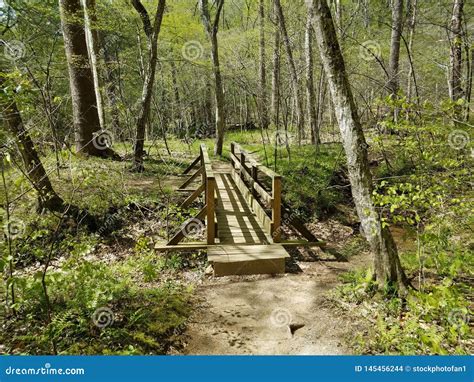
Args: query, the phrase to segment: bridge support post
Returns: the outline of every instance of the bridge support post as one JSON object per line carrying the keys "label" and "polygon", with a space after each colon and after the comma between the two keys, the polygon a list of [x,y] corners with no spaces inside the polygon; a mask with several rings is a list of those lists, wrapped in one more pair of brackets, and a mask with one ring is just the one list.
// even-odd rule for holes
{"label": "bridge support post", "polygon": [[281,241],[281,178],[278,174],[272,177],[272,226],[271,224],[272,230],[272,236],[273,242],[278,243]]}
{"label": "bridge support post", "polygon": [[206,178],[206,213],[207,235],[207,244],[215,244],[215,238],[216,230],[214,218],[215,202],[214,196],[215,190],[216,185],[214,176]]}

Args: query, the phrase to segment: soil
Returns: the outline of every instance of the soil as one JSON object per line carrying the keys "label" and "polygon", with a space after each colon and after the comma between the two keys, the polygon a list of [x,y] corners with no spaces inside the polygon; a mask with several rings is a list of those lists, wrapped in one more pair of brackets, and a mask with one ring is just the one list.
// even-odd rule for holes
{"label": "soil", "polygon": [[[365,267],[371,262],[371,256],[365,251],[346,259],[323,252],[318,248],[310,251],[299,252],[293,249],[291,261],[287,265],[287,273],[280,275],[235,276],[216,278],[210,276],[196,289],[197,305],[186,332],[183,354],[248,354],[339,355],[352,353],[349,343],[354,334],[363,330],[363,324],[346,315],[334,302],[335,288],[341,284],[340,275],[350,270]],[[343,246],[345,240],[354,235],[350,228],[339,226],[327,230],[327,236],[342,235],[339,246]]]}

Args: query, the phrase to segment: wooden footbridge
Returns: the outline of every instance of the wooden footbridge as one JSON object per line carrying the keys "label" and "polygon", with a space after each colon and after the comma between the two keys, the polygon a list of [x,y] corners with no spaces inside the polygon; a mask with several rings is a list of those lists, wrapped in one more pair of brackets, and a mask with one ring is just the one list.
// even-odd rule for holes
{"label": "wooden footbridge", "polygon": [[[239,274],[285,273],[285,259],[290,257],[284,247],[295,246],[320,246],[325,245],[308,231],[301,220],[281,201],[282,177],[269,168],[259,163],[236,143],[231,143],[231,163],[216,162],[211,164],[206,146],[202,143],[199,155],[186,169],[182,175],[186,177],[185,182],[176,190],[188,195],[181,204],[181,208],[187,208],[203,193],[205,206],[192,218],[186,221],[165,246],[160,244],[155,247],[158,251],[207,249],[208,260],[213,266],[215,276]],[[287,225],[304,240],[282,241],[282,225]],[[206,228],[206,242],[183,242],[191,233]]]}

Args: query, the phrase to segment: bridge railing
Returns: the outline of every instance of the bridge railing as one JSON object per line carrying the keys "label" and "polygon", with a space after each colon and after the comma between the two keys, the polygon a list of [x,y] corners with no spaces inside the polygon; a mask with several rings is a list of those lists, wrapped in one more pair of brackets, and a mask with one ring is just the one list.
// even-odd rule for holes
{"label": "bridge railing", "polygon": [[[269,168],[259,163],[245,150],[235,142],[231,142],[231,153],[232,171],[235,182],[267,232],[272,238],[274,243],[281,242],[281,193],[281,176]],[[271,189],[267,190],[263,182],[259,179],[259,174],[270,179]],[[270,213],[267,212],[268,206]]]}
{"label": "bridge railing", "polygon": [[[215,208],[217,196],[216,183],[215,177],[213,172],[206,145],[201,143],[199,154],[187,168],[183,171],[183,175],[189,176],[187,180],[176,190],[179,192],[192,192],[180,205],[181,208],[189,207],[195,199],[204,192],[205,198],[205,205],[194,218],[188,220],[174,236],[169,241],[167,245],[177,245],[184,237],[189,225],[195,223],[195,220],[206,220],[206,240],[207,244],[214,244],[216,235],[216,219]],[[189,189],[187,188],[200,178],[201,176],[201,181],[199,185],[196,189]],[[198,167],[191,176],[190,173],[197,167]]]}
{"label": "bridge railing", "polygon": [[206,219],[207,231],[207,244],[214,244],[215,242],[216,230],[215,217],[215,205],[216,183],[215,177],[213,172],[206,145],[201,143],[200,148],[201,167],[203,168],[202,177],[202,182],[205,188]]}

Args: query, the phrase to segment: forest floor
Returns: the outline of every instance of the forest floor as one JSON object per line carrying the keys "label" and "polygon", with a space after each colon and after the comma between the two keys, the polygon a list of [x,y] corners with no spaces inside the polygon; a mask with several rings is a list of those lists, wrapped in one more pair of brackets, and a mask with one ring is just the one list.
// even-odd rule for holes
{"label": "forest floor", "polygon": [[[318,249],[301,251],[291,250],[292,257],[287,265],[287,273],[275,276],[264,275],[246,276],[232,276],[206,279],[197,289],[195,299],[197,305],[187,327],[184,354],[353,354],[349,344],[354,334],[364,330],[363,325],[342,312],[334,302],[335,288],[341,284],[341,274],[367,266],[372,259],[366,250],[347,259],[327,254]],[[334,221],[318,223],[343,241],[352,238],[352,229],[341,225]]]}

